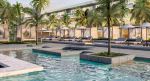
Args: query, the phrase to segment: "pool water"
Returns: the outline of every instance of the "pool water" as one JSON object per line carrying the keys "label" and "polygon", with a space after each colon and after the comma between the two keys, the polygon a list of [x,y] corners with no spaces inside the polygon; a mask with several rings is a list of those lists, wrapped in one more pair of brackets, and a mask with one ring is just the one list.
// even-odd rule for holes
{"label": "pool water", "polygon": [[3,54],[18,58],[35,64],[43,66],[46,69],[43,71],[39,72],[35,72],[22,75],[14,76],[10,77],[0,78],[0,81],[150,81],[150,63],[148,62],[135,61],[135,62],[127,64],[122,64],[124,65],[112,67],[111,65],[107,65],[98,63],[81,60],[79,60],[79,56],[64,57],[54,56],[53,56],[49,54],[39,53],[33,52],[30,50],[24,50],[22,51],[8,51],[2,52]]}

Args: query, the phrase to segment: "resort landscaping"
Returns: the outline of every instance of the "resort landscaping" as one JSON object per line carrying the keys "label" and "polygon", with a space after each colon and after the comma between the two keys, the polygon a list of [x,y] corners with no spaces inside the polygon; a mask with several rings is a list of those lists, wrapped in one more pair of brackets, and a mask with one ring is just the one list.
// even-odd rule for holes
{"label": "resort landscaping", "polygon": [[132,54],[128,55],[129,54],[114,53],[111,52],[111,54],[109,56],[107,52],[102,52],[100,53],[86,53],[82,54],[81,52],[80,57],[80,59],[92,61],[102,63],[108,64],[117,65],[129,62],[129,61],[133,61],[135,57],[135,55],[130,55]]}
{"label": "resort landscaping", "polygon": [[[150,79],[150,13],[150,0],[68,0],[68,2],[56,0],[29,0],[29,5],[25,5],[16,0],[16,3],[12,3],[11,0],[0,0],[0,81],[149,81]],[[54,9],[50,7],[51,5],[55,6]],[[76,1],[79,3],[72,3]]]}

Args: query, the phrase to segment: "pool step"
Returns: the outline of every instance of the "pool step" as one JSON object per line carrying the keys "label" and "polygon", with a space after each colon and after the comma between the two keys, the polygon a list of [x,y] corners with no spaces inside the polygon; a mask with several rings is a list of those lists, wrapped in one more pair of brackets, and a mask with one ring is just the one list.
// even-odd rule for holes
{"label": "pool step", "polygon": [[43,70],[43,67],[37,65],[24,61],[11,57],[1,54],[0,55],[0,63],[7,65],[8,66],[4,68],[0,68],[0,77],[5,77],[18,75],[28,73],[30,72],[41,71]]}

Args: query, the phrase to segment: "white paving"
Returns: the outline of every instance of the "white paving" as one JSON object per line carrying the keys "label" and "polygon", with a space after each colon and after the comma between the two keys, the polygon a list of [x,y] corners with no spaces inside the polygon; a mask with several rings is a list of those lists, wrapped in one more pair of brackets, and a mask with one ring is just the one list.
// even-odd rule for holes
{"label": "white paving", "polygon": [[[45,44],[41,44],[37,46],[34,45],[34,47],[28,47],[24,44],[18,44],[20,45],[15,44],[11,45],[0,45],[0,51],[9,50],[15,50],[28,49],[37,48],[41,48],[43,46],[48,46],[52,48],[50,49],[60,49],[66,46],[68,46],[68,44],[63,44],[51,43],[47,43]],[[137,56],[135,57],[139,57],[148,58],[150,59],[150,51],[137,50],[123,49],[116,48],[112,48],[112,51],[115,52],[129,54],[133,54]],[[87,51],[99,52],[103,52],[108,50],[107,49],[106,47],[96,47],[92,46],[94,47],[90,46],[93,48]]]}
{"label": "white paving", "polygon": [[42,71],[43,69],[43,67],[30,63],[24,61],[11,57],[0,54],[0,63],[7,65],[9,67],[1,68],[0,69],[0,77],[12,76],[21,74],[30,73],[28,72]]}

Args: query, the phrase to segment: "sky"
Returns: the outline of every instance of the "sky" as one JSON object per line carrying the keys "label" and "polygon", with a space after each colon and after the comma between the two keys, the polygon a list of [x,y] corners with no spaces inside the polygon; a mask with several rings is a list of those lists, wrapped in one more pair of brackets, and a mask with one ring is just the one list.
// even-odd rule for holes
{"label": "sky", "polygon": [[[92,0],[50,0],[50,4],[47,6],[45,11],[47,12],[51,11],[64,7],[66,7],[78,4],[83,3],[89,1],[94,1]],[[25,6],[29,6],[29,4],[31,0],[8,0],[9,2],[13,4],[17,2],[21,3]]]}

